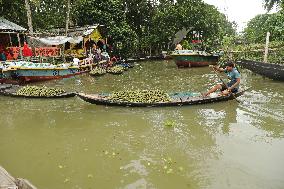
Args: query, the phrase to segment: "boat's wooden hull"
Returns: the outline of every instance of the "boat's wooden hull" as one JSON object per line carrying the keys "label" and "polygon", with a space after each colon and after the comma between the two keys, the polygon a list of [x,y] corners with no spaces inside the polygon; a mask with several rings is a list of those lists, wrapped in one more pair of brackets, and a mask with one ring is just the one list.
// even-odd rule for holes
{"label": "boat's wooden hull", "polygon": [[0,87],[0,91],[3,90],[13,87],[12,86],[11,84],[1,84]]}
{"label": "boat's wooden hull", "polygon": [[90,73],[88,74],[94,77],[98,77],[103,76],[107,73],[99,74],[97,73],[93,74]]}
{"label": "boat's wooden hull", "polygon": [[66,74],[68,75],[64,75],[50,76],[19,76],[18,79],[23,82],[25,83],[29,82],[33,82],[44,81],[57,79],[68,78],[79,74]]}
{"label": "boat's wooden hull", "polygon": [[61,98],[67,98],[76,96],[76,93],[74,92],[69,92],[63,93],[59,95],[49,96],[34,96],[18,95],[16,94],[17,90],[21,87],[14,85],[8,88],[6,88],[2,90],[0,90],[0,95],[12,97],[21,98],[31,98],[44,99]]}
{"label": "boat's wooden hull", "polygon": [[178,67],[200,67],[205,66],[218,64],[217,63],[220,57],[216,56],[206,56],[202,55],[188,54],[173,54],[172,56],[175,62]]}
{"label": "boat's wooden hull", "polygon": [[19,84],[19,80],[16,79],[12,77],[12,74],[13,70],[2,71],[1,69],[2,74],[1,72],[0,75],[0,83],[7,84]]}
{"label": "boat's wooden hull", "polygon": [[21,81],[17,80],[10,78],[0,78],[0,83],[7,84],[20,84],[20,82]]}
{"label": "boat's wooden hull", "polygon": [[163,55],[163,59],[168,60],[173,59],[173,57],[169,55],[165,55],[164,57]]}
{"label": "boat's wooden hull", "polygon": [[275,80],[284,81],[284,65],[267,63],[260,62],[247,60],[240,60],[242,61],[238,61],[237,64],[253,72],[269,78]]}
{"label": "boat's wooden hull", "polygon": [[[107,99],[107,97],[99,95],[100,94],[89,95],[82,93],[77,94],[78,98],[79,97],[83,100],[90,103],[98,105],[114,106],[135,107],[156,107],[177,106],[190,105],[203,104],[231,100],[235,98],[231,95],[227,96],[218,96],[213,98],[211,97],[199,97],[201,96],[196,97],[188,96],[184,96],[181,98],[173,98],[171,102],[151,103],[143,103],[123,102],[114,102]],[[244,92],[245,91],[241,91],[237,93],[236,92],[235,97],[241,96]]]}
{"label": "boat's wooden hull", "polygon": [[68,68],[64,69],[60,68],[48,69],[40,69],[36,68],[38,69],[22,69],[10,70],[4,73],[4,77],[2,79],[2,83],[11,83],[11,81],[13,81],[12,83],[23,83],[34,82],[50,80],[65,78],[66,78],[81,74],[81,73],[78,68]]}

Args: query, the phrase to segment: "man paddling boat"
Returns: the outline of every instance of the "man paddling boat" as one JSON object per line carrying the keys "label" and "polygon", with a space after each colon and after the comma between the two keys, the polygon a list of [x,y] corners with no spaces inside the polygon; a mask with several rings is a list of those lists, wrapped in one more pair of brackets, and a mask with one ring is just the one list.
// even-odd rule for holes
{"label": "man paddling boat", "polygon": [[213,66],[212,66],[214,70],[221,72],[225,72],[227,75],[230,81],[226,84],[225,83],[221,84],[218,84],[212,88],[206,93],[202,96],[207,96],[212,93],[218,90],[219,89],[221,90],[221,94],[223,95],[227,95],[231,93],[235,93],[239,91],[238,90],[240,82],[240,78],[241,76],[239,72],[235,67],[234,63],[230,62],[228,62],[225,69]]}

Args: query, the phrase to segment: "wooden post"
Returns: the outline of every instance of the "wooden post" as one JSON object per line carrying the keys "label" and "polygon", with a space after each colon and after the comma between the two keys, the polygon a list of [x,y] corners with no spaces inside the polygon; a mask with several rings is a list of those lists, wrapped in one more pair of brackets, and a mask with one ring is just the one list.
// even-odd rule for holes
{"label": "wooden post", "polygon": [[229,54],[228,57],[229,61],[233,61],[233,52],[231,51],[233,51],[231,47],[229,47],[228,50],[229,51],[228,54]]}
{"label": "wooden post", "polygon": [[269,42],[270,32],[267,32],[266,39],[265,51],[264,58],[264,62],[267,63],[268,62],[267,58],[268,60],[268,54],[269,46]]}
{"label": "wooden post", "polygon": [[19,48],[19,53],[22,60],[23,58],[23,56],[21,48],[20,35],[21,34],[17,33],[18,42]]}
{"label": "wooden post", "polygon": [[63,43],[62,46],[62,51],[61,51],[63,56],[62,56],[64,64],[65,62],[66,64],[65,51],[65,43]]}
{"label": "wooden post", "polygon": [[11,36],[9,32],[9,39],[11,48],[13,46],[12,43]]}

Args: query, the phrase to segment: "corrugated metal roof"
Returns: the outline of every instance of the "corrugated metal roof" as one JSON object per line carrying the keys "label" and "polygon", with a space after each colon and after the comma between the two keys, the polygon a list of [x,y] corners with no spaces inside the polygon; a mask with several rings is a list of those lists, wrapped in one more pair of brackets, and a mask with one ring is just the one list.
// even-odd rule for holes
{"label": "corrugated metal roof", "polygon": [[26,29],[14,23],[9,21],[2,17],[0,17],[0,31],[15,31],[17,32],[26,31]]}
{"label": "corrugated metal roof", "polygon": [[[75,37],[76,36],[83,36],[88,35],[94,31],[94,29],[95,29],[101,25],[97,24],[95,25],[90,26],[76,27],[70,28],[69,27],[67,36]],[[65,28],[58,28],[56,29],[52,29],[51,31],[56,34],[59,35],[65,34]]]}

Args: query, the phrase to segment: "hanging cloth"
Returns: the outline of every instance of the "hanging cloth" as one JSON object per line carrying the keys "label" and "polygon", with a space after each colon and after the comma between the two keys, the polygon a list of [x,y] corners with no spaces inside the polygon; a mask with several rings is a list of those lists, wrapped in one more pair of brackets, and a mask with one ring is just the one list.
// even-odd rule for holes
{"label": "hanging cloth", "polygon": [[23,51],[23,55],[24,57],[28,57],[32,56],[32,51],[29,47],[27,43],[24,43]]}

